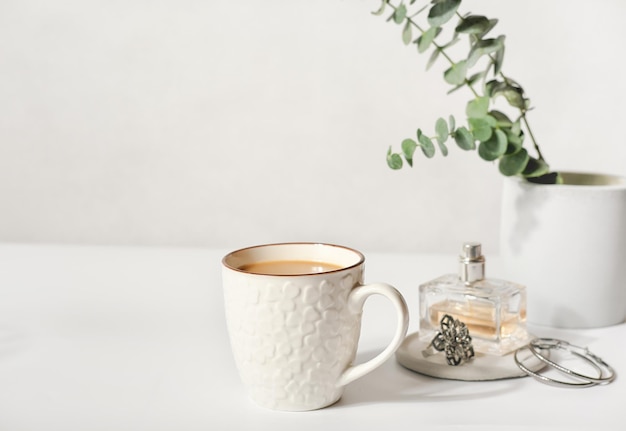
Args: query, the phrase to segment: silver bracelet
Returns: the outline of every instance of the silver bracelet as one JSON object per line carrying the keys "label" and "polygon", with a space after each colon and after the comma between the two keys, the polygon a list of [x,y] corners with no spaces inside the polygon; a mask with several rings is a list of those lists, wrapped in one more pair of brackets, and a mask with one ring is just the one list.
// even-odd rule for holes
{"label": "silver bracelet", "polygon": [[[599,384],[604,384],[609,383],[615,379],[616,375],[612,367],[599,357],[591,352],[585,347],[577,346],[565,341],[551,338],[536,338],[529,343],[529,349],[533,354],[537,358],[548,365],[569,376],[585,381],[593,382]],[[566,351],[576,356],[586,360],[593,365],[595,369],[599,371],[598,377],[589,376],[578,373],[550,360],[540,353],[541,350],[550,350],[553,349],[558,349]]]}
{"label": "silver bracelet", "polygon": [[[514,359],[518,367],[526,373],[541,382],[553,386],[563,386],[575,388],[582,388],[609,383],[615,379],[616,375],[615,371],[602,359],[585,348],[573,345],[565,341],[549,338],[538,338],[533,340],[527,345],[517,350],[514,355]],[[594,377],[580,374],[573,371],[547,358],[541,351],[549,351],[553,349],[558,349],[566,351],[573,355],[586,361],[598,372],[598,376]],[[519,353],[524,350],[527,350],[544,363],[573,378],[581,381],[580,383],[557,380],[542,374],[537,373],[529,369],[524,365],[524,361],[519,359]],[[606,372],[607,376],[603,376]]]}
{"label": "silver bracelet", "polygon": [[526,350],[530,351],[529,346],[524,346],[515,351],[514,359],[518,367],[527,374],[535,379],[540,382],[548,385],[560,387],[565,386],[575,388],[581,388],[593,386],[598,384],[594,382],[585,382],[577,383],[557,380],[538,373],[531,370],[524,365],[523,361],[519,360],[518,356],[521,351]]}

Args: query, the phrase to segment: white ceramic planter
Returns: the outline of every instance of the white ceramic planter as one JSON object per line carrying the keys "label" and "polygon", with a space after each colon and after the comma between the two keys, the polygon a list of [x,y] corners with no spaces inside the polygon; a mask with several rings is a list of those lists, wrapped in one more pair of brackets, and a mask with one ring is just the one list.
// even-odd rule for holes
{"label": "white ceramic planter", "polygon": [[626,178],[614,176],[578,173],[563,173],[564,185],[537,185],[518,178],[506,178],[503,189],[500,240],[500,249],[507,278],[526,285],[528,290],[528,321],[535,324],[566,328],[587,328],[607,326],[623,322],[626,316]]}

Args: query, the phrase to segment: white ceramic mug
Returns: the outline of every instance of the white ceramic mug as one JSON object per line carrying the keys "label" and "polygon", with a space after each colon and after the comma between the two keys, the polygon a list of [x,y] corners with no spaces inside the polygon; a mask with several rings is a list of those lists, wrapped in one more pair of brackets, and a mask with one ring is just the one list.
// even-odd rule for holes
{"label": "white ceramic mug", "polygon": [[[223,258],[223,283],[227,324],[234,356],[241,377],[253,400],[261,406],[278,410],[301,411],[319,409],[335,403],[341,396],[345,385],[375,369],[392,356],[405,337],[408,327],[408,311],[404,299],[396,289],[384,283],[363,285],[364,257],[360,252],[341,246],[311,243],[285,243],[257,246],[232,252]],[[364,363],[353,365],[357,349],[363,305],[367,297],[374,294],[383,295],[391,301],[397,313],[397,327],[392,341],[379,355]],[[248,264],[280,260],[324,262],[338,266],[325,272],[282,275],[260,273],[245,269]]]}

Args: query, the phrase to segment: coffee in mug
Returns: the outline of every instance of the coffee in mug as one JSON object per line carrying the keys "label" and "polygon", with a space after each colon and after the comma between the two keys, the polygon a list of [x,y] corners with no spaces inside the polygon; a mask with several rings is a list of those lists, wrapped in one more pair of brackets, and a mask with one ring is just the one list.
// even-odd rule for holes
{"label": "coffee in mug", "polygon": [[337,270],[342,268],[338,265],[324,262],[297,260],[275,260],[269,261],[256,262],[241,266],[239,269],[245,272],[269,275],[297,275],[312,274]]}
{"label": "coffee in mug", "polygon": [[[223,283],[227,324],[234,358],[241,377],[253,400],[262,406],[279,410],[301,411],[319,409],[335,403],[342,395],[344,386],[370,372],[390,358],[402,342],[408,329],[408,312],[406,304],[400,293],[390,285],[381,283],[363,284],[364,256],[356,250],[336,245],[311,243],[283,243],[251,247],[232,252],[223,258]],[[361,316],[365,300],[372,294],[381,294],[391,301],[397,313],[397,326],[392,342],[374,358],[354,366],[360,330]]]}

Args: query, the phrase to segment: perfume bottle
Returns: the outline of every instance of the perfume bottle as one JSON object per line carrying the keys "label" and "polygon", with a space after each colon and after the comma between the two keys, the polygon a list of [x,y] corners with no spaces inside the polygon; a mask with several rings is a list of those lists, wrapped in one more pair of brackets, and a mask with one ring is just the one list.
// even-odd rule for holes
{"label": "perfume bottle", "polygon": [[528,343],[530,338],[526,328],[526,290],[524,286],[506,281],[485,278],[485,260],[481,250],[481,243],[463,243],[460,259],[459,274],[448,274],[421,285],[419,289],[420,313],[420,338],[432,338],[439,329],[442,317],[447,314],[465,323],[469,330],[474,350],[481,353],[496,355],[505,355]]}

